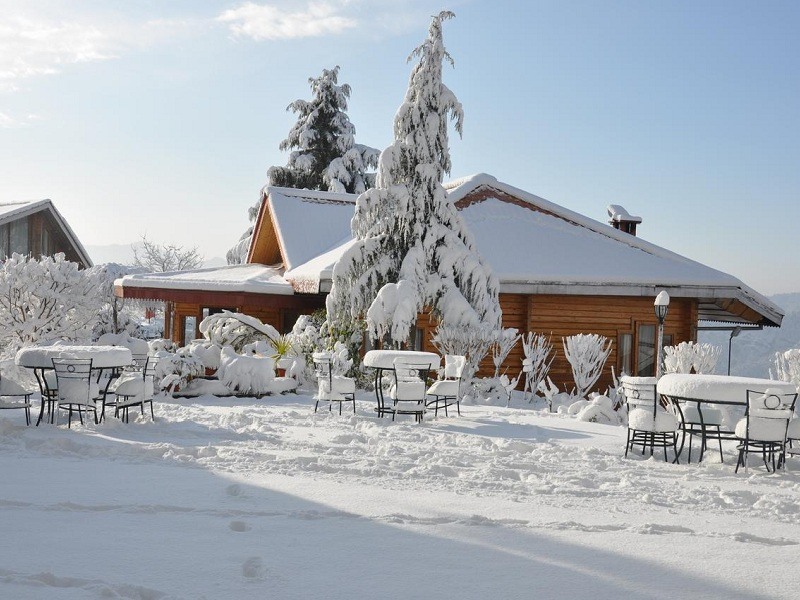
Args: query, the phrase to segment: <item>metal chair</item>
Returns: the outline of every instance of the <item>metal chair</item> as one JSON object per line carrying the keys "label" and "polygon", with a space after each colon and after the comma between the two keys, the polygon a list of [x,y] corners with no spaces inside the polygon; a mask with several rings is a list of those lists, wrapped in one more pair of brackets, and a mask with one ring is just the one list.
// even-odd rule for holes
{"label": "metal chair", "polygon": [[32,404],[30,399],[33,392],[24,388],[17,382],[8,378],[0,378],[0,410],[7,410],[20,409],[24,410],[27,425],[29,426],[31,421],[30,410]]}
{"label": "metal chair", "polygon": [[153,399],[155,394],[155,385],[154,381],[158,358],[154,357],[147,357],[141,370],[132,369],[123,373],[115,383],[111,392],[115,397],[115,401],[106,403],[115,407],[114,416],[120,418],[124,423],[129,423],[129,408],[140,406],[142,417],[145,413],[145,404],[150,404],[151,419],[154,421]]}
{"label": "metal chair", "polygon": [[96,425],[98,423],[97,406],[95,400],[97,396],[97,389],[92,370],[92,359],[59,359],[53,358],[52,361],[57,382],[56,396],[59,409],[68,410],[68,427],[71,427],[72,414],[77,411],[81,424],[84,424],[83,413],[92,411]]}
{"label": "metal chair", "polygon": [[447,407],[456,404],[458,414],[460,417],[460,385],[464,370],[466,366],[466,357],[459,355],[445,355],[445,364],[443,378],[434,382],[428,389],[426,394],[434,398],[431,400],[426,400],[426,408],[433,408],[435,417],[438,416],[438,410],[443,408],[446,416],[448,416]]}
{"label": "metal chair", "polygon": [[334,402],[339,404],[339,414],[342,415],[342,403],[347,402],[352,402],[354,415],[356,413],[355,396],[356,385],[354,379],[341,375],[334,375],[333,356],[329,353],[314,353],[313,359],[318,385],[317,393],[314,397],[315,401],[314,412],[317,412],[320,402],[329,402],[329,413]]}
{"label": "metal chair", "polygon": [[735,473],[741,465],[747,468],[747,459],[750,452],[759,452],[768,472],[774,472],[785,464],[786,449],[789,424],[793,416],[798,393],[785,394],[779,390],[768,389],[764,391],[747,390],[747,405],[745,415],[736,425],[735,434],[740,443],[737,447],[739,453]]}
{"label": "metal chair", "polygon": [[399,414],[413,415],[418,423],[422,422],[426,407],[426,398],[428,374],[431,369],[430,363],[413,363],[404,358],[397,358],[394,362],[394,382],[389,391],[389,396],[393,403],[392,408],[392,421]]}
{"label": "metal chair", "polygon": [[678,448],[678,426],[681,421],[680,408],[668,398],[657,394],[655,378],[622,377],[622,392],[628,407],[628,426],[625,456],[636,446],[641,446],[643,456],[648,448],[652,457],[656,448],[663,448],[665,461],[668,461],[667,449],[672,447],[674,454],[673,462],[677,463],[680,452]]}
{"label": "metal chair", "polygon": [[[723,411],[706,405],[701,407],[698,402],[697,406],[687,405],[682,408],[684,433],[689,436],[688,457],[688,462],[691,463],[693,440],[695,436],[701,437],[699,461],[702,461],[709,440],[718,440],[720,462],[724,462],[722,445],[723,433],[721,427],[723,423]],[[730,439],[728,435],[725,439]]]}

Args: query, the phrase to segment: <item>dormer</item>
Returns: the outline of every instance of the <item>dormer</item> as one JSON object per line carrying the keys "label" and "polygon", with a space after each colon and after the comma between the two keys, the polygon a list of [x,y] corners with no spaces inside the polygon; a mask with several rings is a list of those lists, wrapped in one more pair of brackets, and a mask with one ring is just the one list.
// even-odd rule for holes
{"label": "dormer", "polygon": [[638,224],[642,222],[642,218],[637,216],[633,216],[628,213],[625,208],[619,205],[610,204],[607,208],[608,214],[610,218],[609,224],[616,229],[632,235],[636,237],[636,228]]}

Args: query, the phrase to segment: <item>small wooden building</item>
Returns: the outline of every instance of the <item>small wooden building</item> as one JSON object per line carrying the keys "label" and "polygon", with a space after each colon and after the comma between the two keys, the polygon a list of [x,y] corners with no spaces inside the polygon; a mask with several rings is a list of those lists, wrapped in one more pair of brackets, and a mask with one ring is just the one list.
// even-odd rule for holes
{"label": "small wooden building", "polygon": [[[562,337],[579,333],[597,333],[612,339],[612,351],[600,388],[611,382],[611,365],[616,373],[653,374],[657,323],[652,304],[659,290],[666,290],[672,299],[665,323],[665,345],[696,339],[699,321],[780,326],[783,313],[776,305],[735,278],[638,238],[633,227],[611,227],[480,173],[445,186],[474,238],[477,250],[492,267],[500,283],[500,297],[504,326],[550,335],[557,355],[551,370],[552,380],[563,389],[572,387],[571,371],[561,348]],[[333,266],[352,241],[349,225],[354,209],[356,195],[267,187],[248,253],[249,267],[270,268],[273,276],[283,282],[282,292],[267,291],[245,301],[211,284],[189,286],[180,290],[151,287],[147,297],[162,298],[174,303],[175,318],[200,317],[211,304],[210,292],[220,293],[213,300],[220,307],[235,307],[286,331],[295,315],[324,306],[324,296],[330,291]],[[427,315],[420,315],[412,344],[417,348],[432,350],[430,339],[436,325]],[[129,276],[119,282],[118,293],[127,297],[145,297],[134,286],[136,280]],[[521,367],[522,349],[518,344],[506,362],[507,373],[514,377]],[[181,325],[172,324],[173,339],[181,340]],[[484,375],[492,371],[489,360],[482,365]],[[147,276],[155,286],[155,275]]]}
{"label": "small wooden building", "polygon": [[83,246],[63,217],[49,199],[35,201],[25,201],[6,203],[0,203],[0,260],[17,253],[37,257],[64,253],[67,260],[78,263],[84,268],[92,267],[92,262]]}

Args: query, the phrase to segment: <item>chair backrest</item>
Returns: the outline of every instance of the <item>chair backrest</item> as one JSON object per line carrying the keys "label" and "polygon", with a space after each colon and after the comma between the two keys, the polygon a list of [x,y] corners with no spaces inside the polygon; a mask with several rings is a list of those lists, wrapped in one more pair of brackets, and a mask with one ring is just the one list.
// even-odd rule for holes
{"label": "chair backrest", "polygon": [[132,354],[132,364],[127,368],[133,370],[143,370],[146,366],[148,362],[150,357],[146,354]]}
{"label": "chair backrest", "polygon": [[59,402],[84,405],[93,405],[92,366],[92,359],[62,359],[52,358],[57,384],[57,397]]}
{"label": "chair backrest", "polygon": [[415,401],[424,400],[429,373],[431,369],[431,365],[429,362],[417,363],[411,361],[414,359],[404,358],[396,358],[393,363],[394,367],[395,391],[394,397],[399,400],[413,400]]}
{"label": "chair backrest", "polygon": [[445,355],[444,379],[460,380],[462,378],[466,365],[466,357],[461,355],[449,355]]}
{"label": "chair backrest", "polygon": [[144,393],[145,399],[152,399],[155,392],[155,379],[157,367],[159,362],[159,358],[154,356],[150,356],[146,358],[143,369],[144,387]]}
{"label": "chair backrest", "polygon": [[630,409],[636,407],[651,409],[655,411],[658,396],[655,384],[645,383],[636,383],[626,380],[628,378],[623,378],[621,392]]}
{"label": "chair backrest", "polygon": [[773,389],[765,390],[747,390],[746,425],[747,438],[753,440],[776,441],[785,440],[790,420],[792,419],[798,395],[797,393],[786,393],[781,390]]}
{"label": "chair backrest", "polygon": [[316,376],[318,380],[322,379],[326,380],[330,383],[332,381],[333,373],[333,357],[327,353],[315,353],[313,356],[313,362]]}

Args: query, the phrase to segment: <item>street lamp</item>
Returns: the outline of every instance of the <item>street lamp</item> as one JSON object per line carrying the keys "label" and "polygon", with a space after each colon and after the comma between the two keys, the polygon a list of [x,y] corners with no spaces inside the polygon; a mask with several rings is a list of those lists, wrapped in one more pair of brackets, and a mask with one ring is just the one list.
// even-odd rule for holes
{"label": "street lamp", "polygon": [[662,363],[661,358],[663,342],[663,330],[664,322],[668,312],[670,298],[667,292],[663,290],[657,296],[654,303],[655,314],[659,323],[657,340],[656,355],[656,378],[660,378],[662,369]]}
{"label": "street lamp", "polygon": [[731,369],[731,353],[732,339],[740,334],[743,328],[737,326],[732,329],[730,333],[729,342],[728,356],[727,375],[730,375]]}

